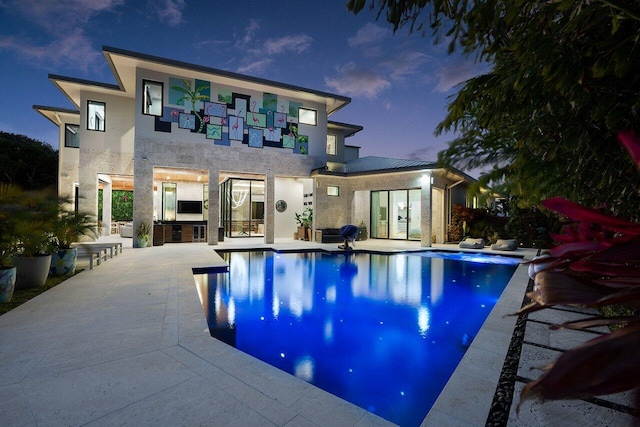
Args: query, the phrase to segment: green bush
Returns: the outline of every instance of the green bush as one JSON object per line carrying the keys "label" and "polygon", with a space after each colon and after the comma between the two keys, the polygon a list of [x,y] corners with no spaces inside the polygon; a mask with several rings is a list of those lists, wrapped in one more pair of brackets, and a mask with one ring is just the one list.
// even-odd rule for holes
{"label": "green bush", "polygon": [[[119,190],[112,190],[112,219],[118,221],[132,221],[133,217],[133,191]],[[99,189],[98,200],[98,219],[102,221],[103,191]]]}

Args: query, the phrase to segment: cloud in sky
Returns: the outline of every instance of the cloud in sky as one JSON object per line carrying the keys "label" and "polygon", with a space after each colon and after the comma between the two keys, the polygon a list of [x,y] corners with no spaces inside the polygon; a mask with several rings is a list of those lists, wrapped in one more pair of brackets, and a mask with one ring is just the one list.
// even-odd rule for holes
{"label": "cloud in sky", "polygon": [[445,148],[443,144],[438,146],[429,146],[415,150],[409,153],[407,157],[413,160],[436,161],[438,152]]}
{"label": "cloud in sky", "polygon": [[261,74],[267,69],[269,65],[273,63],[273,59],[269,58],[262,58],[252,62],[250,62],[245,65],[241,66],[237,69],[237,72],[242,74],[253,75]]}
{"label": "cloud in sky", "polygon": [[370,69],[359,67],[355,62],[349,62],[338,69],[339,76],[335,78],[331,78],[325,77],[325,81],[326,85],[339,93],[344,93],[350,96],[361,96],[367,98],[375,98],[381,92],[390,87],[391,83],[380,76]]}
{"label": "cloud in sky", "polygon": [[244,35],[236,40],[235,44],[235,48],[240,51],[245,53],[244,57],[239,61],[243,64],[237,67],[236,71],[240,73],[254,75],[263,74],[274,61],[273,57],[288,54],[300,54],[308,50],[312,44],[314,40],[311,36],[304,34],[287,35],[280,37],[275,37],[269,38],[263,41],[257,36],[261,26],[257,20],[251,20],[249,24],[244,30]]}
{"label": "cloud in sky", "polygon": [[347,42],[350,47],[355,48],[359,47],[363,45],[368,45],[379,42],[383,40],[391,34],[390,31],[382,27],[372,23],[367,23],[357,31],[355,36],[348,38]]}
{"label": "cloud in sky", "polygon": [[236,39],[235,46],[243,48],[249,46],[252,42],[254,38],[256,33],[260,28],[260,23],[254,19],[249,20],[249,25],[244,28],[242,37],[235,37]]}
{"label": "cloud in sky", "polygon": [[99,13],[114,9],[123,4],[125,0],[69,0],[64,2],[56,1],[28,0],[8,0],[0,3],[0,10],[8,16],[17,16],[19,21],[23,20],[40,30],[38,34],[44,37],[45,42],[22,36],[0,36],[0,49],[14,51],[18,57],[49,67],[52,65],[78,68],[85,71],[103,66],[101,53],[93,48],[90,40],[84,32],[84,28],[92,17]]}
{"label": "cloud in sky", "polygon": [[185,0],[164,0],[158,4],[156,3],[151,7],[157,8],[157,12],[159,17],[161,21],[171,26],[177,26],[183,22],[183,10],[185,6]]}
{"label": "cloud in sky", "polygon": [[284,37],[268,39],[264,44],[264,51],[269,55],[274,55],[288,52],[301,53],[309,48],[313,41],[313,38],[304,34],[297,34],[299,35],[284,36]]}
{"label": "cloud in sky", "polygon": [[365,57],[379,57],[382,53],[382,48],[380,45],[385,39],[391,35],[391,31],[372,23],[367,23],[356,32],[355,36],[348,38],[347,43],[351,48],[359,50],[361,55]]}
{"label": "cloud in sky", "polygon": [[4,13],[20,15],[30,22],[41,27],[52,34],[58,33],[65,29],[70,29],[86,23],[91,17],[100,12],[113,9],[123,4],[125,0],[78,0],[56,1],[28,0],[9,0],[0,3],[0,8],[4,9]]}
{"label": "cloud in sky", "polygon": [[428,62],[432,58],[428,55],[417,51],[406,51],[398,54],[381,64],[385,69],[389,71],[390,78],[395,81],[402,81],[413,76],[424,72],[422,69],[422,65]]}
{"label": "cloud in sky", "polygon": [[20,37],[0,37],[0,49],[4,49],[14,51],[17,55],[25,60],[35,62],[50,67],[52,63],[57,67],[71,67],[87,71],[95,67],[101,66],[104,59],[99,51],[95,50],[86,36],[80,28],[73,32],[64,34],[61,38],[55,39],[46,45],[30,44]]}
{"label": "cloud in sky", "polygon": [[452,62],[439,68],[436,72],[436,76],[438,83],[434,90],[437,92],[443,93],[447,92],[460,83],[461,83],[486,71],[487,67],[487,64],[476,64],[473,60],[462,58],[455,60]]}

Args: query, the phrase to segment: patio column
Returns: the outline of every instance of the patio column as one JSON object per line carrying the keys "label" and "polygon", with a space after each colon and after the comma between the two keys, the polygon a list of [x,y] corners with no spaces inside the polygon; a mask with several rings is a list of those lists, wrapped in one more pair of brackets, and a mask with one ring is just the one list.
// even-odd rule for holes
{"label": "patio column", "polygon": [[219,170],[217,169],[209,169],[208,183],[209,181],[208,190],[208,217],[207,219],[208,223],[207,240],[209,245],[216,245],[220,242],[218,241],[219,215]]}
{"label": "patio column", "polygon": [[432,192],[431,175],[427,175],[421,179],[421,213],[420,226],[421,232],[421,247],[430,247],[432,239]]}
{"label": "patio column", "polygon": [[265,198],[264,205],[265,207],[264,211],[265,213],[264,242],[268,244],[274,244],[275,226],[275,176],[273,172],[265,174]]}
{"label": "patio column", "polygon": [[154,194],[153,173],[154,169],[153,164],[144,157],[136,157],[134,160],[134,188],[133,211],[133,248],[139,248],[136,233],[140,224],[145,223],[151,228],[149,246],[153,245],[153,233],[154,217],[153,213]]}
{"label": "patio column", "polygon": [[103,188],[102,211],[102,235],[106,236],[111,235],[112,206],[112,184],[109,179],[109,182],[103,181]]}

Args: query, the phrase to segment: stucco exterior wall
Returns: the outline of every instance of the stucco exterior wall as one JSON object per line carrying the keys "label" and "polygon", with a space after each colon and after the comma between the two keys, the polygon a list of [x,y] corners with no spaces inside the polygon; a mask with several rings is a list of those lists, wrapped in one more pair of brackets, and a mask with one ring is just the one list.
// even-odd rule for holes
{"label": "stucco exterior wall", "polygon": [[[421,246],[430,246],[432,240],[431,175],[422,171],[415,172],[395,173],[362,176],[358,177],[316,176],[316,195],[315,206],[316,228],[337,228],[349,223],[357,225],[362,221],[369,226],[370,208],[370,200],[368,196],[371,191],[394,190],[417,188],[421,189]],[[327,187],[331,185],[338,185],[340,189],[340,197],[327,196]]]}
{"label": "stucco exterior wall", "polygon": [[[193,89],[196,78],[210,83],[210,97],[212,101],[218,102],[217,95],[218,91],[225,91],[250,97],[251,101],[247,107],[250,110],[244,112],[247,117],[245,129],[251,125],[250,120],[251,112],[259,112],[262,107],[264,93],[241,87],[218,84],[211,80],[211,76],[194,73],[190,75],[171,75],[138,68],[137,73],[135,120],[137,138],[167,138],[187,142],[200,143],[208,145],[216,145],[214,140],[207,139],[204,134],[191,131],[187,129],[180,129],[177,123],[171,123],[171,133],[159,132],[154,130],[155,117],[142,114],[142,101],[143,79],[163,83],[163,106],[168,107],[175,107],[190,112],[193,107],[191,101],[179,106],[169,103],[170,78],[186,79],[191,82]],[[309,137],[309,155],[320,159],[320,165],[326,161],[326,143],[327,121],[326,106],[315,102],[283,96],[274,88],[271,93],[278,96],[278,102],[288,105],[290,101],[301,104],[304,108],[314,109],[317,113],[317,126],[298,124],[298,133]],[[292,149],[268,147],[259,148],[250,148],[258,153],[263,150],[274,151],[281,153],[290,153]],[[230,141],[231,148],[248,148],[246,144],[235,140]],[[201,101],[196,103],[196,109],[204,108]],[[222,150],[230,147],[220,145],[216,146]]]}
{"label": "stucco exterior wall", "polygon": [[[79,192],[81,197],[78,202],[80,211],[97,215],[98,197],[97,175],[101,173],[110,174],[133,175],[134,169],[133,159],[134,129],[134,103],[133,99],[112,95],[99,94],[86,91],[81,94],[80,122],[79,177]],[[106,106],[105,115],[105,132],[87,130],[87,100],[105,102]]]}
{"label": "stucco exterior wall", "polygon": [[75,198],[75,183],[79,182],[79,171],[78,169],[80,150],[79,148],[65,147],[65,123],[78,124],[77,119],[73,122],[68,121],[59,126],[59,141],[58,184],[58,192],[59,196],[71,199]]}

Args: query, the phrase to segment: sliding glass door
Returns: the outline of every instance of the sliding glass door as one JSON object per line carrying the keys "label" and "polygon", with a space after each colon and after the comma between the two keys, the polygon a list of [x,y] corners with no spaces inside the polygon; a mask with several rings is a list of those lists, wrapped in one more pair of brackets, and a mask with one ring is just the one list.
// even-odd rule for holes
{"label": "sliding glass door", "polygon": [[264,181],[258,180],[232,178],[226,180],[220,184],[220,218],[223,229],[224,228],[226,237],[252,237],[264,235]]}
{"label": "sliding glass door", "polygon": [[377,191],[371,192],[371,238],[387,239],[420,240],[421,236],[420,220],[421,212],[421,189],[411,189],[407,190]]}

